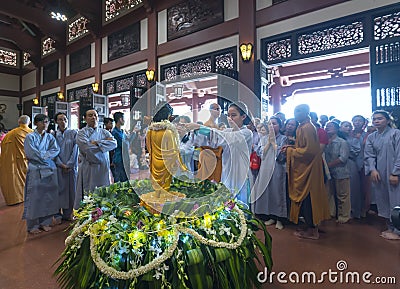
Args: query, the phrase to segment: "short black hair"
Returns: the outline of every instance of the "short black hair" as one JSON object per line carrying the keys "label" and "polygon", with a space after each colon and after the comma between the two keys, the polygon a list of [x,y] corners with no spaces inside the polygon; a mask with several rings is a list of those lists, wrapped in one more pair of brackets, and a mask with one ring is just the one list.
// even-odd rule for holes
{"label": "short black hair", "polygon": [[58,112],[55,116],[54,119],[56,123],[59,115],[64,115],[67,119],[68,121],[68,117],[66,113],[62,112]]}
{"label": "short black hair", "polygon": [[186,115],[183,115],[179,117],[179,121],[182,119],[184,119],[186,123],[191,123],[191,121],[190,117]]}
{"label": "short black hair", "polygon": [[119,112],[115,112],[113,116],[115,123],[117,123],[120,118],[124,118],[124,113],[117,111]]}
{"label": "short black hair", "polygon": [[170,104],[164,101],[160,101],[156,106],[153,112],[153,121],[155,122],[159,122],[164,120],[168,120],[169,118],[173,113],[173,109],[170,105]]}
{"label": "short black hair", "polygon": [[40,122],[46,120],[46,119],[49,120],[49,117],[47,115],[43,114],[37,114],[34,118],[34,124],[37,124],[35,123]]}
{"label": "short black hair", "polygon": [[105,124],[112,123],[114,120],[113,119],[108,117],[104,117],[103,122]]}
{"label": "short black hair", "polygon": [[93,107],[88,107],[88,108],[84,110],[83,116],[86,118],[87,114],[88,111],[91,110],[95,110],[97,113],[97,109],[96,109]]}

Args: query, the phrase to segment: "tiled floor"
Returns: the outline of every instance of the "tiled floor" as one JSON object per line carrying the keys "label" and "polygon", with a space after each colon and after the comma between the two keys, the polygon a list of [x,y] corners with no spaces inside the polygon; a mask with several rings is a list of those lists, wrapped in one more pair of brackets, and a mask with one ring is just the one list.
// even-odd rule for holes
{"label": "tiled floor", "polygon": [[[273,238],[273,250],[274,270],[273,284],[266,284],[262,288],[275,288],[279,289],[294,288],[322,288],[326,289],[335,288],[400,288],[400,241],[387,241],[378,236],[383,226],[382,221],[374,215],[363,220],[344,225],[338,225],[334,222],[328,222],[323,228],[325,232],[318,241],[304,240],[297,239],[293,234],[296,226],[287,226],[282,232],[271,226],[269,230]],[[21,219],[23,205],[11,206],[6,206],[0,194],[0,289],[55,289],[59,288],[55,279],[52,275],[55,269],[54,264],[59,257],[64,247],[64,241],[68,233],[64,230],[69,224],[63,224],[54,228],[48,233],[43,232],[35,236],[28,236],[25,231],[25,223]],[[315,272],[318,280],[323,272],[329,272],[330,269],[333,273],[330,278],[341,277],[335,272],[357,272],[361,275],[365,272],[372,272],[371,281],[376,277],[396,277],[396,284],[380,285],[376,284],[368,285],[364,283],[350,284],[343,281],[329,282],[329,276],[325,275],[324,282],[314,285],[306,283],[298,284],[291,282],[288,276],[291,272],[298,272],[301,280],[301,272]],[[347,262],[348,270],[341,271],[337,270],[337,264],[340,260]],[[289,283],[280,283],[276,275],[286,273],[285,279]],[[290,277],[295,278],[294,273]]]}

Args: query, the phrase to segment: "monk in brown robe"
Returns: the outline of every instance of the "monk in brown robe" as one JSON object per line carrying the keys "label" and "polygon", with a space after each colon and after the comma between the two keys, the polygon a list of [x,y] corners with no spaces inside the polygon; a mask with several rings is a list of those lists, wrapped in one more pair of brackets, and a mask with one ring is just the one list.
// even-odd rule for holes
{"label": "monk in brown robe", "polygon": [[30,117],[26,115],[22,115],[18,120],[19,126],[6,134],[1,144],[0,167],[0,185],[3,196],[7,205],[12,205],[20,203],[24,201],[24,190],[27,168],[27,161],[24,149],[24,141],[27,134],[34,131],[27,126],[30,124]]}
{"label": "monk in brown robe", "polygon": [[300,214],[303,216],[308,227],[305,231],[296,232],[295,235],[302,238],[317,239],[319,238],[317,225],[322,221],[330,218],[329,209],[324,183],[321,152],[316,129],[310,121],[309,114],[310,110],[308,105],[303,104],[296,106],[294,112],[295,118],[300,124],[297,129],[296,134],[296,141],[294,146],[285,146],[282,150],[286,150],[287,158],[288,184],[289,194],[291,201],[290,221],[297,223]]}

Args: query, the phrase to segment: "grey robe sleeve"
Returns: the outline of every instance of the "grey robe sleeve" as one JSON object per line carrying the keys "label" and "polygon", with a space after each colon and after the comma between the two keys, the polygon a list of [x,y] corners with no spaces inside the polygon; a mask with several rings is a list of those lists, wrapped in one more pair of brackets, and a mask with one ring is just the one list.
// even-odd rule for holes
{"label": "grey robe sleeve", "polygon": [[395,175],[400,176],[400,130],[396,129],[394,135],[393,133],[393,137],[394,153],[395,153],[394,157],[394,161],[393,168],[391,172],[392,175]]}
{"label": "grey robe sleeve", "polygon": [[373,139],[375,136],[376,132],[370,134],[367,139],[365,144],[364,153],[364,159],[365,175],[370,175],[371,171],[377,170],[376,167],[376,153],[373,147]]}
{"label": "grey robe sleeve", "polygon": [[76,145],[77,132],[75,131],[72,132],[71,136],[74,140],[74,145],[73,150],[69,159],[66,164],[69,168],[72,168],[76,166],[78,159],[79,150],[77,144]]}
{"label": "grey robe sleeve", "polygon": [[[100,140],[97,141],[99,149],[104,153],[112,150],[116,148],[117,146],[117,142],[116,140],[110,132],[106,130],[103,130],[103,131],[105,135],[104,139]],[[112,140],[108,140],[105,138],[112,138]]]}

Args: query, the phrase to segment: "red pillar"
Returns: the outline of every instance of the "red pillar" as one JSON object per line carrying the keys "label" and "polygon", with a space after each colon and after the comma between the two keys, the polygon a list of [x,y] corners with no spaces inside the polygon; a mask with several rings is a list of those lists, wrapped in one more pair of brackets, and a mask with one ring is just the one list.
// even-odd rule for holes
{"label": "red pillar", "polygon": [[[249,43],[253,44],[253,55],[250,61],[246,62],[243,61],[240,55],[240,50],[239,53],[239,57],[238,61],[239,65],[239,81],[246,86],[252,91],[255,92],[255,60],[257,59],[256,54],[257,49],[256,36],[255,16],[256,12],[256,0],[239,0],[239,45],[243,43]],[[241,92],[239,89],[239,99],[245,102],[248,106],[249,110],[256,114],[260,114],[260,108],[254,98],[249,98],[245,96],[241,96]]]}

